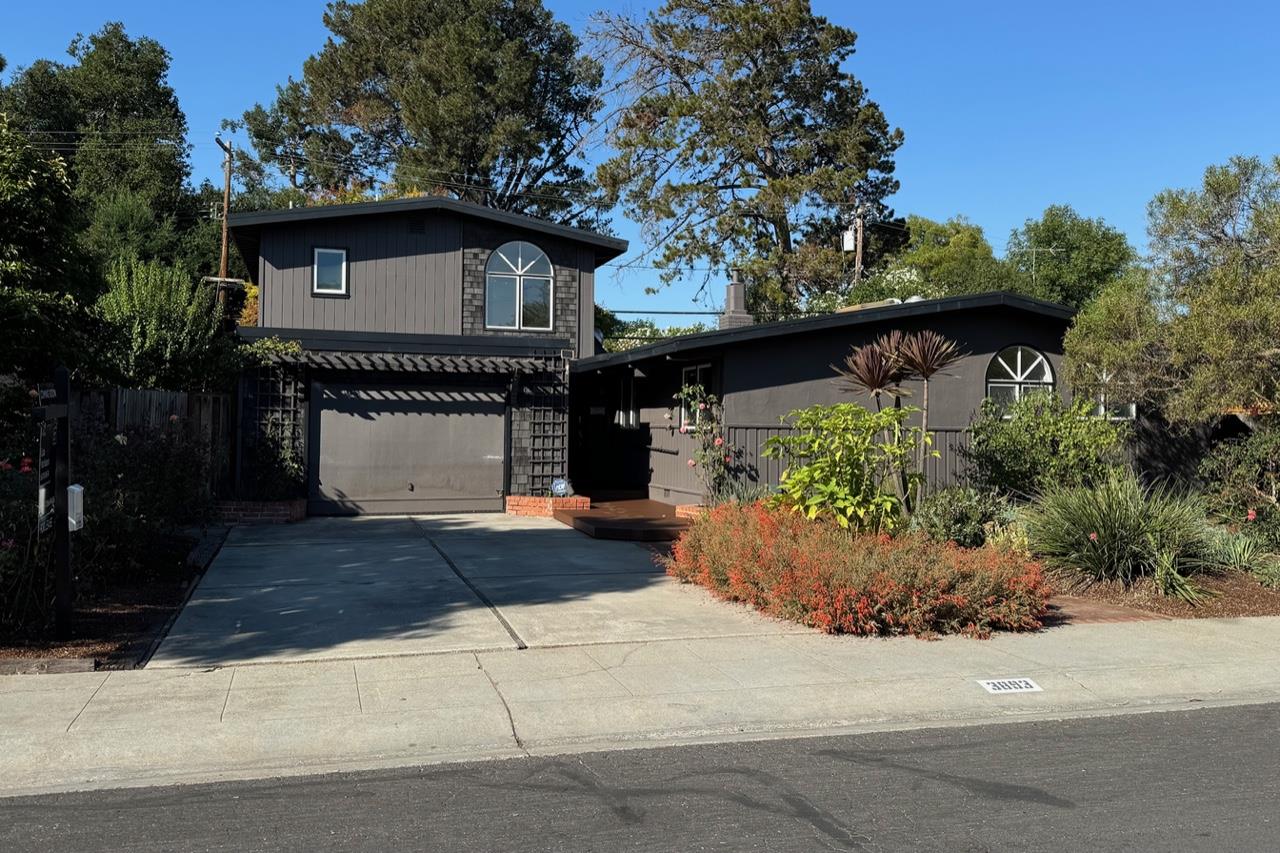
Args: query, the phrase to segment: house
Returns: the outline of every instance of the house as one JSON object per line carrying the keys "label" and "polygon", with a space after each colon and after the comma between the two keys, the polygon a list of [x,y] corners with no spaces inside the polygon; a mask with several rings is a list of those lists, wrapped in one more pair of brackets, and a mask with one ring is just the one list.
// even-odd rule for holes
{"label": "house", "polygon": [[[938,457],[930,460],[926,476],[932,484],[947,484],[959,479],[964,464],[958,450],[967,440],[967,427],[985,397],[1008,401],[1034,390],[1056,388],[1069,397],[1061,384],[1063,340],[1073,312],[1064,306],[1002,292],[870,306],[816,317],[755,324],[745,310],[741,284],[729,284],[721,329],[656,342],[618,353],[591,356],[574,362],[571,368],[573,427],[570,473],[576,488],[587,493],[646,491],[650,499],[676,504],[698,501],[703,495],[697,472],[686,463],[693,456],[694,438],[679,429],[698,414],[684,411],[673,397],[683,385],[699,384],[722,400],[726,442],[741,454],[741,465],[749,479],[775,486],[780,475],[779,462],[761,456],[766,439],[781,432],[780,418],[792,410],[813,405],[853,401],[874,408],[873,400],[851,394],[838,383],[832,365],[839,365],[852,349],[890,331],[933,330],[957,342],[966,355],[930,383],[930,427]],[[919,383],[906,383],[906,405],[920,400]]]}
{"label": "house", "polygon": [[624,353],[595,355],[594,278],[597,269],[627,250],[623,240],[437,196],[231,215],[228,228],[259,287],[258,324],[237,330],[244,339],[275,338],[297,342],[301,350],[280,352],[270,365],[243,374],[238,395],[237,488],[241,496],[265,498],[304,493],[312,515],[503,510],[511,496],[545,496],[564,477],[580,492],[643,491],[656,500],[679,504],[700,498],[697,476],[686,464],[694,440],[678,428],[694,414],[681,411],[673,396],[683,384],[701,384],[723,399],[729,443],[740,450],[747,474],[760,483],[777,483],[777,462],[761,457],[763,444],[791,409],[853,399],[836,385],[832,369],[851,349],[889,330],[933,329],[957,341],[967,355],[931,386],[931,426],[940,455],[928,473],[933,482],[954,480],[966,427],[984,397],[1008,398],[1059,384],[1063,337],[1072,313],[1063,307],[1003,292],[881,306],[758,325],[745,309],[741,283],[730,284],[720,330],[647,344]]}
{"label": "house", "polygon": [[240,381],[237,479],[241,494],[271,498],[304,487],[310,514],[335,514],[502,510],[506,495],[545,495],[568,471],[569,365],[594,349],[594,278],[597,268],[626,251],[626,241],[445,198],[421,198],[238,214],[229,217],[229,231],[260,289],[258,325],[238,330],[244,339],[274,337],[300,343],[301,353],[280,355],[272,365],[246,374]]}

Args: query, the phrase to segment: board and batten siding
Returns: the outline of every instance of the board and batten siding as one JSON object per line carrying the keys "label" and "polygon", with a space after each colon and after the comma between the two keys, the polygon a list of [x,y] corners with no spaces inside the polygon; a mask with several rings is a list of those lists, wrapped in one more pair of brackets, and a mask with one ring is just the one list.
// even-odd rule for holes
{"label": "board and batten siding", "polygon": [[[343,221],[306,222],[266,230],[261,239],[258,274],[261,326],[288,328],[429,334],[462,334],[462,227],[458,219],[444,216],[379,216]],[[312,294],[313,254],[315,248],[334,248],[347,250],[348,297],[316,296]],[[415,221],[422,226],[416,234],[410,224]]]}

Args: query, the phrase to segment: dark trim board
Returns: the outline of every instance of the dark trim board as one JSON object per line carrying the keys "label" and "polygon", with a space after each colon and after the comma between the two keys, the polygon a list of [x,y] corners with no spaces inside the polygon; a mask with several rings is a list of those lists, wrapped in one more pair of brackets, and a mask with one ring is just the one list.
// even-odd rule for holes
{"label": "dark trim board", "polygon": [[392,200],[250,212],[234,213],[228,217],[228,226],[246,259],[255,252],[245,250],[257,245],[261,228],[302,222],[376,215],[434,211],[443,211],[533,233],[549,235],[577,242],[593,248],[598,266],[621,255],[628,249],[628,241],[585,230],[439,196],[427,196]]}
{"label": "dark trim board", "polygon": [[384,332],[331,331],[277,327],[241,327],[236,330],[237,336],[250,342],[270,338],[297,341],[303,349],[323,351],[480,355],[542,355],[550,352],[557,354],[570,348],[570,341],[561,338],[485,335],[426,335]]}
{"label": "dark trim board", "polygon": [[442,498],[426,500],[346,501],[331,501],[309,497],[307,503],[308,516],[404,515],[459,513],[503,512],[506,499],[500,495],[493,498]]}
{"label": "dark trim board", "polygon": [[1076,312],[1066,306],[1016,294],[1001,291],[982,294],[958,296],[904,303],[806,318],[759,324],[687,335],[617,353],[598,355],[578,360],[571,368],[573,373],[582,373],[622,365],[628,365],[659,356],[672,356],[701,349],[793,334],[803,334],[838,328],[935,315],[959,311],[1005,307],[1060,320],[1070,320]]}

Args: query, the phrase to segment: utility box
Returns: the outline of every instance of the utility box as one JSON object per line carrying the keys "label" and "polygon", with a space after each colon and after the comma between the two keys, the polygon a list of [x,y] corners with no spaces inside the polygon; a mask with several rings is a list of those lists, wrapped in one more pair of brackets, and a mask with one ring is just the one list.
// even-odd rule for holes
{"label": "utility box", "polygon": [[83,498],[84,488],[79,483],[67,486],[67,522],[69,531],[77,531],[83,528],[84,524],[83,507]]}

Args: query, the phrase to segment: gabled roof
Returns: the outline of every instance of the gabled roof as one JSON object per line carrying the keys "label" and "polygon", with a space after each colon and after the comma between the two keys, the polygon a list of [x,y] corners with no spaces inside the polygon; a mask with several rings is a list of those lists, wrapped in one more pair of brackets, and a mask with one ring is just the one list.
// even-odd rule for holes
{"label": "gabled roof", "polygon": [[575,373],[634,363],[645,359],[701,349],[789,335],[806,334],[823,330],[897,321],[902,319],[928,316],[977,309],[1004,307],[1064,321],[1070,320],[1075,314],[1074,310],[1064,305],[1002,291],[918,301],[796,319],[772,322],[674,337],[621,352],[596,355],[575,362],[572,369]]}
{"label": "gabled roof", "polygon": [[628,241],[585,230],[441,196],[422,196],[391,200],[250,212],[232,213],[227,222],[243,255],[248,248],[255,252],[259,234],[264,228],[301,222],[414,212],[443,211],[569,240],[594,248],[597,266],[624,254],[628,247]]}

